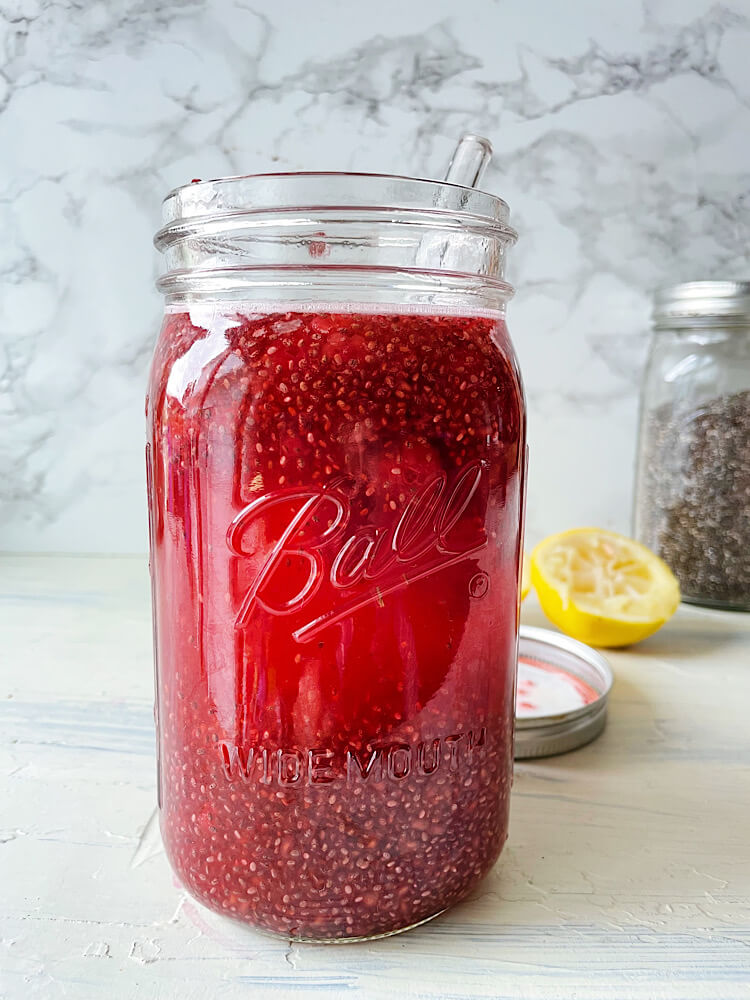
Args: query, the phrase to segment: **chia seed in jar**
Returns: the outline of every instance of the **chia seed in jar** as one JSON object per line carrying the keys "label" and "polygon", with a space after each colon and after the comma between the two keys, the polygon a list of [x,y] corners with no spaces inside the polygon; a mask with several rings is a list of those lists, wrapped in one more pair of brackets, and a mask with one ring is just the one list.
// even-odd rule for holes
{"label": "chia seed in jar", "polygon": [[655,308],[656,333],[647,369],[643,398],[635,515],[637,537],[666,561],[679,580],[684,600],[701,605],[750,611],[750,283],[718,282],[695,282],[661,292]]}

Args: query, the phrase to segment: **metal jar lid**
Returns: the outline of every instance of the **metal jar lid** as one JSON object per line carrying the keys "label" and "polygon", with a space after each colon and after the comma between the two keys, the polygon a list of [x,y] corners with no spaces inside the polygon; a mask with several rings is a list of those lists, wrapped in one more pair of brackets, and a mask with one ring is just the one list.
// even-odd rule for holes
{"label": "metal jar lid", "polygon": [[613,675],[609,663],[599,652],[572,638],[541,628],[521,626],[519,637],[519,676],[516,699],[515,759],[533,758],[563,753],[584,745],[599,735],[605,726],[607,699],[613,683]]}
{"label": "metal jar lid", "polygon": [[653,316],[656,327],[668,327],[678,321],[705,321],[713,318],[718,319],[740,321],[750,321],[750,281],[693,281],[679,284],[661,289],[655,294]]}

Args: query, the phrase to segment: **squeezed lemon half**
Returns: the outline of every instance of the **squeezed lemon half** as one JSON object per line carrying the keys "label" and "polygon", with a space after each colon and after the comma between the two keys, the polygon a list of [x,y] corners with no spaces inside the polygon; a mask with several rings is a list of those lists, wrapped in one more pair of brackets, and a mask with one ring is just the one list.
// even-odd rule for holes
{"label": "squeezed lemon half", "polygon": [[535,547],[531,555],[531,580],[537,592],[542,609],[549,619],[565,633],[590,645],[609,647],[630,645],[654,633],[674,614],[681,600],[678,582],[666,564],[646,547],[631,539],[611,531],[595,528],[580,528],[550,536]]}

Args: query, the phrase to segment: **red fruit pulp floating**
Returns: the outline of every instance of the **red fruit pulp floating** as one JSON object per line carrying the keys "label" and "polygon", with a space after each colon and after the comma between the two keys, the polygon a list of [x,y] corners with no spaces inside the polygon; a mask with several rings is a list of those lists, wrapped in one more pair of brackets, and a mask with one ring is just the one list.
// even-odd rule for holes
{"label": "red fruit pulp floating", "polygon": [[207,325],[185,310],[168,313],[155,356],[149,395],[151,535],[157,665],[162,829],[170,861],[186,887],[211,909],[299,939],[354,938],[389,933],[427,919],[464,896],[494,863],[506,838],[510,789],[524,443],[523,398],[512,350],[500,317],[352,312],[253,313],[215,308]]}

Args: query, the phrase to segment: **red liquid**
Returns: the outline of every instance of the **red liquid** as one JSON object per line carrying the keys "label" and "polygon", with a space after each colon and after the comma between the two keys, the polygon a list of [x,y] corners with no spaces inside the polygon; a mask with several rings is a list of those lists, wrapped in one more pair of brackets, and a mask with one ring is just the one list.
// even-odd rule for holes
{"label": "red liquid", "polygon": [[152,564],[157,659],[162,827],[170,861],[186,886],[207,906],[265,928],[302,938],[358,937],[387,933],[427,918],[463,897],[492,866],[506,838],[510,787],[524,431],[522,392],[503,323],[487,317],[291,313],[268,315],[226,313],[207,329],[193,326],[187,313],[168,315],[156,352],[149,397]]}

